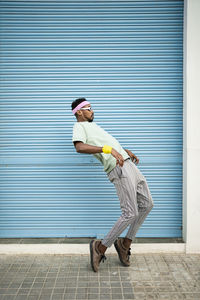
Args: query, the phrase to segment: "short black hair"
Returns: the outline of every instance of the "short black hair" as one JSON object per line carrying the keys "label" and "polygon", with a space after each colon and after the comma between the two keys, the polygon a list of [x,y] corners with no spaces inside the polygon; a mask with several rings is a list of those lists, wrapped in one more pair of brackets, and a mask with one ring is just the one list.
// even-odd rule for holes
{"label": "short black hair", "polygon": [[87,101],[86,98],[82,98],[84,97],[80,98],[79,98],[73,101],[71,105],[72,110],[78,106],[78,105],[84,101]]}

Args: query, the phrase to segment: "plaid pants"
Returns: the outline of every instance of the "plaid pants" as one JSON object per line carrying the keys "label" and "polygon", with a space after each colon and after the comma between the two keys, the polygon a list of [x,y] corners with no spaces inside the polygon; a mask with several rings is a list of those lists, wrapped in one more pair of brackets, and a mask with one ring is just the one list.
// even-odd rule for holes
{"label": "plaid pants", "polygon": [[109,232],[102,241],[102,244],[106,246],[106,247],[110,247],[126,228],[130,225],[129,229],[127,233],[126,237],[133,240],[138,230],[153,207],[153,200],[145,178],[134,163],[128,158],[124,163],[123,168],[117,165],[108,175],[109,180],[114,184],[119,198],[122,214]]}

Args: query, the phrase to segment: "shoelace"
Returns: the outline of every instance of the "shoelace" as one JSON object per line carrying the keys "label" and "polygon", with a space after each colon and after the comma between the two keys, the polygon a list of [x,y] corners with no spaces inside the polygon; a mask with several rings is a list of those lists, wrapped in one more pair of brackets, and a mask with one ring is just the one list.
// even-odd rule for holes
{"label": "shoelace", "polygon": [[104,261],[108,258],[104,255],[102,255],[100,259],[100,263],[102,261],[104,264]]}
{"label": "shoelace", "polygon": [[130,247],[127,253],[128,261],[129,261],[131,254],[131,250],[130,252],[131,248]]}

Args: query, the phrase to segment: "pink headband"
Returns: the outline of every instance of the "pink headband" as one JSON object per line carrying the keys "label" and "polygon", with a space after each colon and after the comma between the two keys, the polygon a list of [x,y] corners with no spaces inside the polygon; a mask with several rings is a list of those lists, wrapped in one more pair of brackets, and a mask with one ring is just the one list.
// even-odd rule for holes
{"label": "pink headband", "polygon": [[72,110],[73,114],[74,114],[80,109],[84,106],[91,103],[87,102],[89,101],[84,101],[82,102]]}

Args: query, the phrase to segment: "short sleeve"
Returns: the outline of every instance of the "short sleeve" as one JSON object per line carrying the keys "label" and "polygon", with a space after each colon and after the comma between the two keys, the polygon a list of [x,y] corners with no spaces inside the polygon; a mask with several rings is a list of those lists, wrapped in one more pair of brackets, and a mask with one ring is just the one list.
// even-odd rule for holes
{"label": "short sleeve", "polygon": [[73,142],[78,141],[82,141],[80,142],[86,143],[86,134],[84,129],[78,122],[76,123],[75,124],[73,128],[73,135],[72,140]]}

